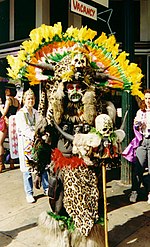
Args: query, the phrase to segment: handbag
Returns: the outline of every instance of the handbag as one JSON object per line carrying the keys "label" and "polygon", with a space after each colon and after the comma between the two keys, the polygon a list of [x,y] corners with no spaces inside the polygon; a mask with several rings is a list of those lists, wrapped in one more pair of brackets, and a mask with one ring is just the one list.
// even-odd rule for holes
{"label": "handbag", "polygon": [[3,132],[7,127],[4,117],[1,117],[0,120],[0,131],[2,131]]}

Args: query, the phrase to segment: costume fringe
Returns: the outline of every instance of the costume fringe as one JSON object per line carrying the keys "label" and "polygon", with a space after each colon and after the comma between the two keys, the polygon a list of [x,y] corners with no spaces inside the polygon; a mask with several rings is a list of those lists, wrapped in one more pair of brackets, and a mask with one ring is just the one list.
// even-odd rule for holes
{"label": "costume fringe", "polygon": [[95,94],[94,90],[90,88],[90,89],[86,91],[82,99],[82,101],[84,105],[83,117],[86,122],[90,125],[92,125],[94,122],[94,120],[96,116],[96,103]]}
{"label": "costume fringe", "polygon": [[63,105],[64,94],[63,89],[64,91],[64,87],[63,83],[60,83],[58,86],[58,88],[55,94],[54,95],[54,100],[52,104],[54,118],[57,124],[60,124],[61,122],[64,111],[64,103]]}
{"label": "costume fringe", "polygon": [[94,225],[88,237],[82,236],[76,228],[74,232],[69,232],[67,229],[61,230],[59,223],[59,222],[52,218],[46,213],[48,212],[42,212],[42,213],[39,217],[38,221],[38,225],[41,230],[43,234],[43,239],[45,235],[46,246],[49,247],[99,247],[103,247],[105,246],[104,241],[104,229],[101,225],[97,224]]}

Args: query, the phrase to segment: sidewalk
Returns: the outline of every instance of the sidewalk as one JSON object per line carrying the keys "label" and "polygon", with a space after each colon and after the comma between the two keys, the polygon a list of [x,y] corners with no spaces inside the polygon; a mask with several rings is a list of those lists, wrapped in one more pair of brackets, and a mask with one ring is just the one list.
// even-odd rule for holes
{"label": "sidewalk", "polygon": [[[10,170],[8,169],[0,175],[0,209],[0,247],[46,247],[45,242],[45,237],[37,225],[39,215],[43,212],[49,210],[48,198],[43,195],[42,189],[38,190],[35,189],[35,193],[37,201],[33,204],[28,204],[26,201],[23,188],[22,174],[17,165],[15,170]],[[123,247],[127,246],[134,247],[150,247],[150,207],[147,203],[144,189],[143,188],[140,200],[134,204],[129,204],[128,198],[130,191],[130,187],[121,184],[119,180],[113,180],[108,182],[107,185],[108,220],[109,247]]]}
{"label": "sidewalk", "polygon": [[114,180],[108,183],[107,193],[108,211],[108,227],[109,233],[108,231],[109,241],[109,247],[149,247],[150,245],[150,205],[147,204],[147,198],[144,189],[137,203],[131,204],[129,201],[130,187],[122,185],[119,181]]}
{"label": "sidewalk", "polygon": [[32,204],[27,204],[23,188],[23,183],[22,174],[18,166],[16,170],[7,170],[0,174],[0,247],[6,247],[4,246],[15,247],[41,247],[39,246],[45,247],[44,243],[44,239],[38,226],[37,225],[38,216],[44,211],[49,210],[48,198],[43,195],[42,189],[38,190],[35,189],[35,195],[37,195],[37,199],[36,203]]}

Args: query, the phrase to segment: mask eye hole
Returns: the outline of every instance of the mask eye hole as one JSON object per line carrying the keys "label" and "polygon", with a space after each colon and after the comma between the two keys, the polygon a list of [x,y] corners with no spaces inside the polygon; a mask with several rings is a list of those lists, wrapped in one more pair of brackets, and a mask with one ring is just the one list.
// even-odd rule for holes
{"label": "mask eye hole", "polygon": [[74,61],[77,63],[78,61],[77,57]]}
{"label": "mask eye hole", "polygon": [[73,90],[74,88],[72,84],[68,84],[67,86],[67,90]]}
{"label": "mask eye hole", "polygon": [[106,132],[107,130],[107,128],[103,128],[103,131]]}
{"label": "mask eye hole", "polygon": [[80,85],[78,84],[77,83],[76,88],[77,91],[81,89]]}
{"label": "mask eye hole", "polygon": [[112,128],[108,129],[111,131],[114,129]]}
{"label": "mask eye hole", "polygon": [[85,62],[84,59],[81,59],[81,63],[85,64],[83,63]]}

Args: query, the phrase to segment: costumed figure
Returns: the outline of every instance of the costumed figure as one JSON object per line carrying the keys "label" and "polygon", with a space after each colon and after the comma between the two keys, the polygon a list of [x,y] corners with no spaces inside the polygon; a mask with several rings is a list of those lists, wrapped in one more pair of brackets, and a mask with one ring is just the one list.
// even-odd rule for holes
{"label": "costumed figure", "polygon": [[[103,236],[99,237],[102,232],[97,227],[103,214],[103,203],[102,164],[107,163],[107,161],[116,157],[120,152],[120,145],[125,135],[123,129],[115,130],[115,124],[116,110],[112,102],[101,99],[101,95],[112,90],[124,90],[130,92],[135,95],[143,96],[139,89],[142,76],[140,68],[135,64],[127,64],[130,62],[126,58],[127,54],[123,51],[120,55],[118,51],[118,46],[113,35],[108,38],[104,33],[98,38],[94,40],[96,32],[86,27],[79,29],[71,27],[67,29],[66,33],[62,33],[61,23],[56,23],[54,27],[43,25],[39,28],[32,30],[30,34],[31,41],[25,41],[22,45],[22,49],[16,58],[8,55],[8,61],[12,67],[8,70],[10,76],[17,77],[26,77],[32,85],[41,83],[41,92],[39,108],[39,113],[41,118],[37,132],[37,136],[41,138],[45,132],[45,128],[43,131],[43,118],[46,124],[45,126],[49,130],[51,161],[49,168],[50,169],[49,200],[51,209],[50,216],[59,222],[65,233],[68,229],[73,231],[73,233],[67,233],[68,242],[68,246],[88,246],[93,247],[100,246],[104,246]],[[17,70],[13,71],[13,60],[18,61],[20,58],[24,66]],[[37,36],[39,40],[39,47],[37,44]],[[36,146],[35,144],[34,150],[37,154]],[[72,235],[75,231],[76,235]],[[126,69],[124,66],[126,62]]]}

